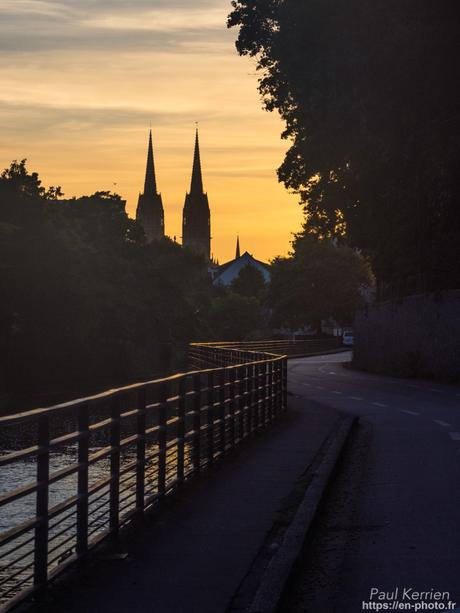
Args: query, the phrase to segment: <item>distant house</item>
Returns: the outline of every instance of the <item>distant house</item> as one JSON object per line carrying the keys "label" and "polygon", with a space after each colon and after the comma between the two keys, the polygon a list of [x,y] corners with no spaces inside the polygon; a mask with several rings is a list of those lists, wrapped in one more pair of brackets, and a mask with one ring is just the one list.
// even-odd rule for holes
{"label": "distant house", "polygon": [[270,282],[271,277],[269,269],[269,265],[256,259],[250,254],[247,251],[240,255],[239,239],[237,239],[236,258],[216,268],[214,275],[214,284],[228,286],[238,277],[242,269],[249,265],[261,272],[266,283]]}

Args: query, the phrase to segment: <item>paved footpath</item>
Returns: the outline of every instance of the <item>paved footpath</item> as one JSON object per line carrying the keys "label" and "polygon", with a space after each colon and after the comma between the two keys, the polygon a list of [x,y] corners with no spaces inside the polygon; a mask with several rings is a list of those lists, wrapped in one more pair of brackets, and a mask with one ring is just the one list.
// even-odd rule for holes
{"label": "paved footpath", "polygon": [[290,411],[266,432],[246,444],[216,467],[185,488],[160,514],[146,521],[144,529],[121,539],[117,551],[129,554],[125,559],[101,559],[79,571],[69,585],[55,591],[55,602],[46,606],[46,613],[128,613],[224,613],[240,583],[248,571],[276,517],[276,513],[294,487],[296,481],[310,464],[319,448],[337,422],[338,414],[335,409],[290,396]]}

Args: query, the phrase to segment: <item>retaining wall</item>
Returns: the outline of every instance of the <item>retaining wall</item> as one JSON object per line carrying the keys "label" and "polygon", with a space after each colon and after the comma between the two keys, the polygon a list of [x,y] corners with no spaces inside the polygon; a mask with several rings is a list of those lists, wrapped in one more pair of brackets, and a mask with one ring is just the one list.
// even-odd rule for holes
{"label": "retaining wall", "polygon": [[353,364],[358,368],[371,371],[404,376],[428,377],[453,381],[460,381],[460,290],[453,290],[434,295],[419,295],[407,297],[396,302],[386,302],[369,305],[358,313],[355,320],[355,343]]}

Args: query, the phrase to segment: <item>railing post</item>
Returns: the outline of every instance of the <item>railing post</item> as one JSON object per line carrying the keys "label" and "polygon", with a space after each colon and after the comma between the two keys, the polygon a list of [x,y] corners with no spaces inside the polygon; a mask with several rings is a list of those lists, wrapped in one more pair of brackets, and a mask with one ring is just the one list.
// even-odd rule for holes
{"label": "railing post", "polygon": [[233,366],[229,371],[229,381],[230,383],[229,390],[229,441],[230,449],[233,449],[235,445],[235,409],[236,411],[235,402],[235,384],[237,369]]}
{"label": "railing post", "polygon": [[283,360],[283,369],[282,373],[283,381],[283,408],[282,406],[283,411],[287,410],[287,402],[288,398],[287,393],[288,395],[287,378],[288,373],[287,370],[287,359],[286,356]]}
{"label": "railing post", "polygon": [[254,406],[254,394],[253,390],[254,386],[254,366],[250,364],[247,367],[247,425],[248,435],[252,434],[254,427],[254,420],[253,416]]}
{"label": "railing post", "polygon": [[49,520],[48,515],[49,493],[49,416],[45,414],[38,418],[38,438],[37,471],[36,517],[38,522],[35,529],[34,566],[34,584],[35,588],[43,588],[46,584],[48,573],[48,538]]}
{"label": "railing post", "polygon": [[277,359],[274,365],[274,390],[273,390],[275,402],[274,401],[275,415],[277,417],[281,410],[282,398],[282,375],[281,377],[282,370],[282,366],[281,359]]}
{"label": "railing post", "polygon": [[[254,384],[255,392],[254,396],[255,406],[255,429],[258,433],[261,423],[260,413],[261,415],[260,406],[260,364],[256,364],[254,367]],[[257,359],[260,357],[257,355]]]}
{"label": "railing post", "polygon": [[194,433],[193,440],[193,469],[197,474],[200,470],[201,458],[201,376],[199,372],[193,375],[193,388],[194,392],[193,403],[194,408],[193,415],[193,429]]}
{"label": "railing post", "polygon": [[273,383],[274,383],[273,375],[274,365],[272,360],[269,363],[268,385],[269,393],[269,403],[268,407],[269,415],[269,422],[271,423],[274,418],[274,387]]}
{"label": "railing post", "polygon": [[77,492],[78,496],[77,501],[77,517],[76,552],[79,557],[84,555],[88,549],[88,468],[89,446],[89,408],[87,402],[78,407],[78,416],[77,414],[79,436],[78,443],[78,473]]}
{"label": "railing post", "polygon": [[214,459],[214,379],[213,372],[208,373],[207,382],[208,391],[207,394],[207,462],[212,463]]}
{"label": "railing post", "polygon": [[225,456],[226,446],[226,422],[225,418],[226,408],[225,402],[226,396],[226,390],[225,386],[226,380],[226,370],[221,370],[219,373],[219,420],[220,442],[220,450],[221,456]]}
{"label": "railing post", "polygon": [[140,388],[138,392],[137,403],[137,413],[136,426],[137,442],[136,449],[137,455],[136,478],[136,512],[140,515],[144,512],[145,498],[145,477],[146,455],[146,442],[145,438],[146,422],[146,388]]}
{"label": "railing post", "polygon": [[158,421],[159,430],[158,431],[158,493],[160,497],[164,496],[166,487],[166,464],[167,442],[167,398],[168,390],[166,382],[161,382],[159,389],[159,398]]}
{"label": "railing post", "polygon": [[186,402],[186,394],[187,390],[185,377],[180,379],[179,386],[178,416],[177,435],[178,440],[177,447],[177,478],[179,486],[183,482],[185,470],[184,464],[185,426]]}
{"label": "railing post", "polygon": [[267,416],[268,410],[267,412],[268,400],[268,373],[267,375],[268,364],[266,360],[263,361],[262,368],[262,418],[264,427],[266,427],[268,422]]}
{"label": "railing post", "polygon": [[242,366],[237,368],[238,386],[238,408],[239,412],[238,423],[238,438],[242,441],[244,437],[245,433],[245,373],[246,371],[245,367]]}
{"label": "railing post", "polygon": [[120,397],[116,395],[112,397],[111,406],[111,420],[110,441],[111,447],[110,470],[111,481],[110,484],[110,508],[109,512],[110,518],[109,522],[110,532],[114,535],[118,534],[119,524],[119,510],[120,468]]}

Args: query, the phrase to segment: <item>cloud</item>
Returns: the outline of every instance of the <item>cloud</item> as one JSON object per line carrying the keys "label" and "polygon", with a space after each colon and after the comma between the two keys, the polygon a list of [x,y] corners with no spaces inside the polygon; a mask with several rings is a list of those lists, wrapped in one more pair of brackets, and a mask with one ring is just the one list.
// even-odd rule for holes
{"label": "cloud", "polygon": [[179,7],[166,6],[151,10],[136,12],[129,11],[117,12],[104,12],[81,22],[83,26],[99,29],[130,31],[129,30],[158,32],[197,31],[202,32],[211,29],[222,30],[225,23],[224,15],[221,7],[203,8],[196,6],[186,11]]}
{"label": "cloud", "polygon": [[5,53],[22,53],[32,51],[79,49],[107,50],[152,48],[161,49],[167,48],[181,52],[188,43],[196,40],[217,42],[228,37],[225,25],[228,8],[226,3],[216,0],[196,0],[192,6],[179,0],[167,2],[156,0],[146,2],[139,0],[130,3],[113,0],[94,2],[87,0],[53,2],[38,0],[0,0],[0,49]]}
{"label": "cloud", "polygon": [[0,0],[0,12],[3,20],[16,16],[21,18],[25,15],[42,16],[49,18],[61,18],[70,17],[73,13],[70,8],[63,3],[57,2],[51,2],[40,0]]}

